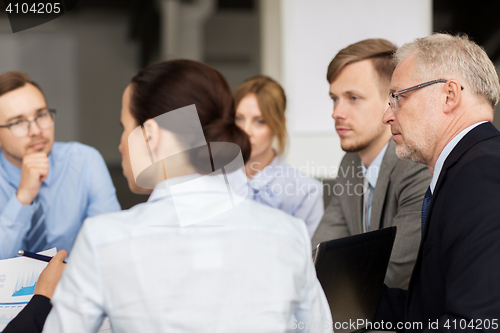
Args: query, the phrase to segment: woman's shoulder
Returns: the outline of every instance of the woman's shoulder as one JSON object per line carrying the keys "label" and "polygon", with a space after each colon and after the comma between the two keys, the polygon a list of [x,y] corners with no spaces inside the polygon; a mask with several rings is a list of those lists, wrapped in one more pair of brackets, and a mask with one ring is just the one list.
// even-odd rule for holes
{"label": "woman's shoulder", "polygon": [[306,175],[307,167],[301,167],[297,168],[287,164],[281,156],[276,156],[276,162],[274,166],[274,173],[275,177],[289,183],[292,183],[296,186],[306,185],[311,184],[311,185],[320,186],[321,182],[318,180],[310,177]]}
{"label": "woman's shoulder", "polygon": [[289,165],[281,158],[273,164],[272,178],[267,178],[267,184],[261,191],[261,201],[273,207],[281,209],[290,214],[294,215],[298,208],[303,204],[306,199],[311,202],[322,201],[322,183],[318,180],[307,176],[300,170]]}
{"label": "woman's shoulder", "polygon": [[305,240],[309,240],[307,230],[302,219],[297,218],[284,211],[262,203],[249,199],[245,199],[232,210],[228,216],[232,216],[227,225],[237,225],[245,229],[251,229],[255,231],[259,230],[263,232],[295,238],[301,242]]}
{"label": "woman's shoulder", "polygon": [[173,211],[163,202],[145,202],[134,206],[129,209],[116,212],[102,214],[88,218],[84,221],[82,232],[92,239],[93,243],[97,245],[102,245],[114,242],[125,240],[155,232],[152,226],[157,219],[161,218],[162,222],[170,220],[166,212]]}

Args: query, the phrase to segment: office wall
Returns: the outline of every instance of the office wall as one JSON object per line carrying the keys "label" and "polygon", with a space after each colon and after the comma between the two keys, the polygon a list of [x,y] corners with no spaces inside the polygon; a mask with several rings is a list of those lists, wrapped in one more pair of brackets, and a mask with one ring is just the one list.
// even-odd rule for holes
{"label": "office wall", "polygon": [[119,117],[121,105],[121,97],[123,90],[137,71],[137,46],[127,39],[128,24],[129,17],[126,11],[98,10],[84,10],[69,13],[49,23],[21,32],[12,34],[6,15],[0,16],[0,73],[10,70],[20,70],[28,73],[43,89],[50,107],[57,108],[55,134],[57,141],[79,141],[97,148],[101,153],[109,165],[120,165],[121,157],[117,149],[121,132]]}
{"label": "office wall", "polygon": [[39,83],[45,94],[49,107],[57,109],[55,135],[57,140],[67,141],[78,140],[80,131],[78,111],[75,102],[78,92],[76,61],[77,50],[75,40],[71,35],[61,31],[60,26],[57,21],[51,22],[32,31],[13,34],[6,16],[2,16],[0,20],[0,73],[13,70],[19,70],[28,73],[32,80]]}
{"label": "office wall", "polygon": [[[266,74],[278,76],[286,91],[288,99],[287,122],[290,138],[290,148],[286,157],[288,162],[311,176],[326,178],[334,177],[343,154],[338,137],[334,131],[334,124],[331,117],[332,104],[328,95],[328,84],[325,77],[328,64],[338,51],[348,45],[366,38],[385,38],[398,45],[416,38],[428,35],[432,32],[432,0],[415,1],[411,0],[380,0],[376,1],[356,0],[347,1],[339,0],[261,0],[261,6],[263,49],[262,68]],[[272,69],[279,64],[280,70]]]}
{"label": "office wall", "polygon": [[80,129],[79,137],[81,142],[97,148],[105,159],[108,165],[121,165],[121,156],[118,150],[118,146],[122,130],[119,121],[122,92],[139,69],[138,60],[138,46],[127,38],[129,16],[127,12],[113,11],[88,11],[77,13],[73,17],[65,14],[66,24],[76,42],[77,48],[77,71],[79,86],[77,104],[79,109],[80,119],[79,125]]}
{"label": "office wall", "polygon": [[225,76],[233,90],[246,79],[260,73],[260,49],[259,26],[259,16],[257,11],[220,11],[215,13],[204,23],[204,54],[203,61],[218,70]]}

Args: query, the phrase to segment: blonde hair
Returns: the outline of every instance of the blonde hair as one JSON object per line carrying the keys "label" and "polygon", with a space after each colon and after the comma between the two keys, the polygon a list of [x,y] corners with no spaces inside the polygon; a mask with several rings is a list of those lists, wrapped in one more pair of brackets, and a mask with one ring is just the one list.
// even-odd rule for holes
{"label": "blonde hair", "polygon": [[418,38],[414,42],[403,45],[396,53],[394,57],[395,64],[397,65],[409,56],[415,55],[417,74],[423,79],[454,79],[449,75],[456,75],[463,79],[462,86],[472,91],[476,96],[486,99],[494,109],[500,98],[500,85],[498,76],[494,65],[486,53],[484,49],[469,39],[467,35],[458,35],[454,36],[447,34],[438,33],[424,38]]}
{"label": "blonde hair", "polygon": [[278,155],[282,155],[286,149],[287,137],[285,112],[286,106],[286,95],[279,83],[267,76],[259,75],[246,80],[235,90],[234,95],[236,109],[243,98],[250,94],[255,94],[259,107],[265,122],[269,126],[277,140]]}

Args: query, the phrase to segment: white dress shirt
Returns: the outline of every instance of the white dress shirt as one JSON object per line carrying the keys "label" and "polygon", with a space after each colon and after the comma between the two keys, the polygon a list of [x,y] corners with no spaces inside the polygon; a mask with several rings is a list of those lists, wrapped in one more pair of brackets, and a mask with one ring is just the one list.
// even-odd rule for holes
{"label": "white dress shirt", "polygon": [[45,323],[44,332],[97,332],[105,315],[109,316],[114,332],[232,332],[292,332],[304,327],[313,327],[302,331],[331,332],[331,315],[325,295],[317,279],[311,258],[311,248],[307,230],[303,221],[275,209],[250,200],[231,200],[239,203],[231,209],[224,207],[210,218],[182,227],[175,209],[190,207],[194,212],[215,211],[214,207],[224,202],[228,192],[217,184],[221,177],[198,177],[204,185],[197,184],[176,192],[169,188],[165,181],[158,184],[147,202],[121,212],[103,215],[87,219],[76,240],[70,260],[52,299],[53,307]]}
{"label": "white dress shirt", "polygon": [[377,183],[378,177],[383,159],[388,146],[388,142],[381,151],[373,161],[368,168],[361,162],[362,169],[363,175],[367,180],[370,187],[367,212],[368,226],[370,225],[371,209],[373,198],[373,193]]}

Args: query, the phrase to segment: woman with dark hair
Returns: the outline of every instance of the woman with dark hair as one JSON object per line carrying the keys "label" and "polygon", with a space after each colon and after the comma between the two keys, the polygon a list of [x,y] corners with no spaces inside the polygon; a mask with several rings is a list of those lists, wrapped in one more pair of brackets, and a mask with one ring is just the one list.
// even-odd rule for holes
{"label": "woman with dark hair", "polygon": [[331,322],[330,310],[312,264],[310,243],[306,227],[302,221],[280,211],[240,197],[232,189],[228,174],[242,166],[250,155],[248,137],[233,122],[234,108],[233,99],[227,82],[216,70],[195,61],[177,60],[152,65],[137,74],[123,94],[121,116],[123,132],[119,148],[125,177],[134,192],[148,192],[154,187],[148,201],[125,211],[94,217],[86,220],[76,240],[70,259],[52,300],[53,306],[45,324],[44,332],[96,332],[106,314],[109,318],[114,332],[289,332],[308,323],[318,323],[305,331],[326,331],[324,323]]}

